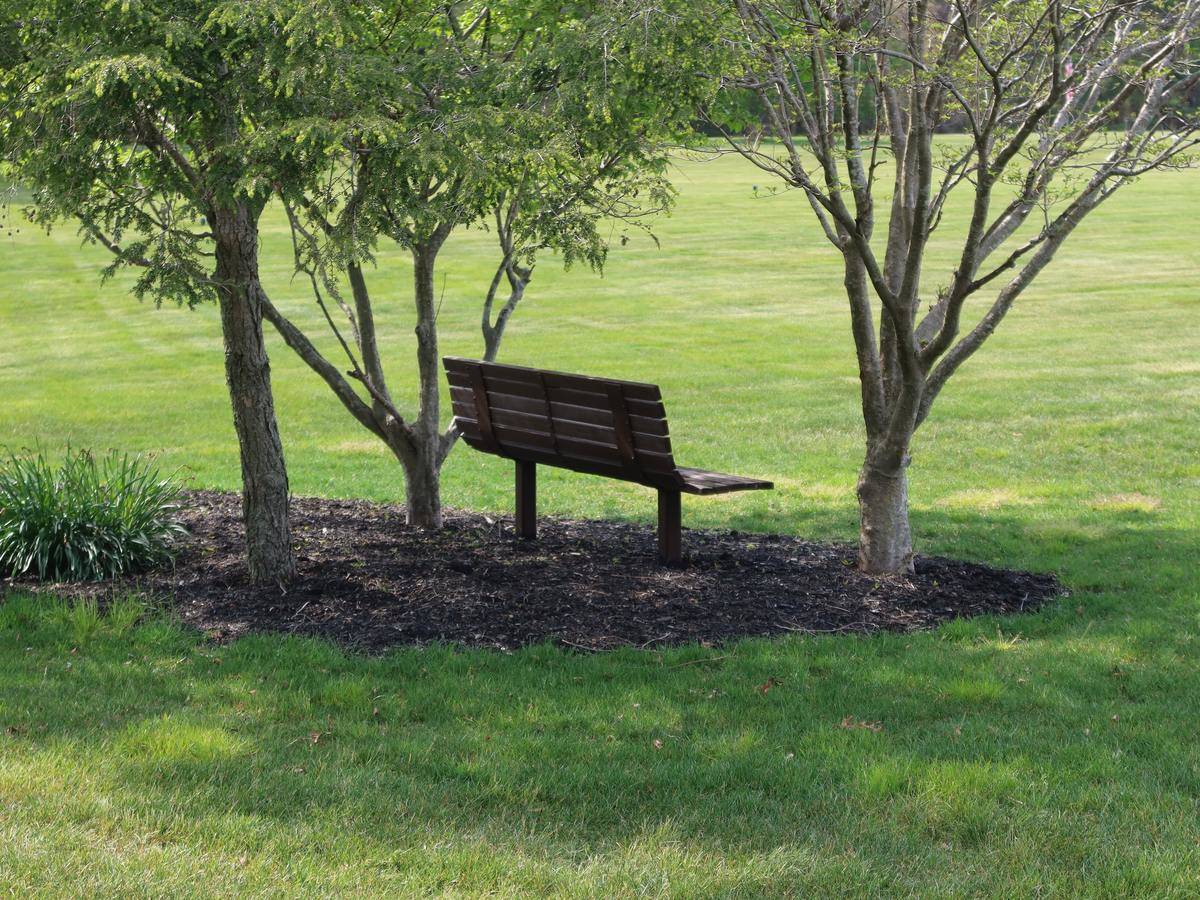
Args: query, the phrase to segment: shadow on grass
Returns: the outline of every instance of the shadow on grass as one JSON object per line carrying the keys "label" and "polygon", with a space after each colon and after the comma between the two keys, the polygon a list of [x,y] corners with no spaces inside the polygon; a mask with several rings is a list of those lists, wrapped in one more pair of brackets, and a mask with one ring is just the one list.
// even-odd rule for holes
{"label": "shadow on grass", "polygon": [[[1192,725],[1178,710],[1200,692],[1195,656],[1195,533],[1159,528],[1151,515],[1065,523],[922,512],[918,528],[938,537],[937,546],[992,563],[1057,571],[1075,595],[1033,616],[954,621],[930,634],[744,641],[730,646],[582,655],[542,645],[511,654],[434,647],[366,659],[317,641],[262,635],[215,647],[159,618],[120,634],[102,622],[85,634],[67,613],[48,614],[30,597],[0,606],[0,747],[28,761],[59,759],[97,775],[112,803],[210,824],[232,816],[273,827],[314,829],[333,843],[350,836],[381,862],[422,840],[471,838],[498,847],[532,841],[547,852],[579,856],[648,839],[711,851],[764,852],[790,842],[837,854],[864,843],[898,858],[939,844],[1026,857],[1037,847],[1055,846],[1054,866],[1118,865],[1163,844],[1189,848],[1200,776]],[[70,778],[56,788],[71,803]]]}

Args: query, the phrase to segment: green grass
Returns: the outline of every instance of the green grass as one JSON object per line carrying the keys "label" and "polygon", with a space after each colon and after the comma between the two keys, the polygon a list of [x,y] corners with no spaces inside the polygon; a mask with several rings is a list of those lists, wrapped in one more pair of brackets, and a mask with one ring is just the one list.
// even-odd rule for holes
{"label": "green grass", "polygon": [[[1200,893],[1200,454],[1200,267],[1192,224],[1200,199],[1200,172],[1148,178],[1090,218],[981,354],[949,385],[915,447],[912,490],[915,535],[923,551],[1057,572],[1074,594],[1034,616],[955,622],[927,635],[799,639],[584,656],[542,646],[511,655],[435,649],[364,659],[316,642],[257,636],[218,648],[125,600],[114,614],[19,596],[0,606],[0,887],[18,895],[473,894],[655,895],[1194,896]],[[662,383],[681,462],[775,479],[778,491],[688,502],[688,524],[786,531],[824,540],[854,538],[853,484],[863,441],[838,267],[798,196],[753,199],[754,170],[729,160],[681,164],[679,211],[660,225],[661,251],[644,241],[615,251],[605,278],[541,265],[502,351],[507,360]],[[183,466],[197,486],[236,488],[238,464],[223,382],[216,313],[138,306],[121,282],[98,286],[101,250],[80,251],[69,227],[46,237],[26,230],[0,243],[0,443],[157,452],[164,469]],[[296,493],[398,499],[400,470],[271,336],[281,426]],[[457,235],[445,252],[444,352],[475,354],[486,234]],[[544,477],[542,508],[551,513],[652,519],[650,491],[557,471]],[[458,448],[445,470],[448,504],[508,511],[512,476],[503,462]],[[381,318],[395,382],[411,387],[408,263],[389,257],[376,292],[393,298]],[[266,243],[269,289],[298,319],[318,324],[300,283],[290,281],[283,223],[273,218]],[[931,286],[951,269],[953,221],[935,247]]]}

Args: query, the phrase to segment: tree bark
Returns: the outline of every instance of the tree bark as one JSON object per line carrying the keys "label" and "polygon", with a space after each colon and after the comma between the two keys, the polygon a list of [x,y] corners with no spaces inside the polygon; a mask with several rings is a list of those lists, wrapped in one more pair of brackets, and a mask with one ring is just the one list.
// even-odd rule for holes
{"label": "tree bark", "polygon": [[257,215],[245,202],[212,211],[212,224],[215,240],[217,290],[223,331],[226,375],[240,451],[248,570],[252,582],[261,584],[286,582],[296,573],[288,518],[289,496],[287,473],[274,408],[268,356],[264,344],[262,326],[262,288],[259,281]]}
{"label": "tree bark", "polygon": [[401,458],[405,472],[408,524],[421,528],[439,529],[443,526],[440,492],[440,468],[443,457],[440,424],[440,361],[438,356],[437,312],[434,281],[436,257],[449,229],[438,228],[429,241],[414,246],[414,292],[417,317],[416,327],[420,407],[416,417],[409,427],[411,458]]}
{"label": "tree bark", "polygon": [[413,440],[414,447],[408,459],[401,459],[405,476],[407,521],[411,526],[434,530],[442,528],[443,521],[440,490],[440,436],[436,433],[429,439]]}
{"label": "tree bark", "polygon": [[861,471],[857,486],[860,514],[859,569],[867,574],[904,574],[913,572],[913,555],[908,505],[907,456],[898,467],[882,468],[872,463],[870,451]]}

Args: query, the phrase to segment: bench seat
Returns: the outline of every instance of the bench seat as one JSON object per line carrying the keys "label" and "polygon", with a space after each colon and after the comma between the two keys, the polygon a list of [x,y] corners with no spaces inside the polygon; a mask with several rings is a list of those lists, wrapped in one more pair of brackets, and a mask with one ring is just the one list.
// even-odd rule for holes
{"label": "bench seat", "polygon": [[686,493],[698,495],[708,495],[748,490],[773,489],[773,482],[746,477],[691,468],[678,467],[676,471],[681,481],[681,490]]}

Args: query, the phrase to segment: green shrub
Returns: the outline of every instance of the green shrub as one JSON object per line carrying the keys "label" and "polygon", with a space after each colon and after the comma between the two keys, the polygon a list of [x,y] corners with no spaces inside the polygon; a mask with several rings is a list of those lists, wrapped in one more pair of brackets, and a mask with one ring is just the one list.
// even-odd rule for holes
{"label": "green shrub", "polygon": [[170,560],[177,540],[186,531],[176,518],[181,488],[141,457],[111,452],[99,460],[88,451],[68,451],[61,465],[55,468],[41,452],[10,456],[0,467],[0,573],[13,577],[34,576],[43,580],[101,580],[134,572]]}

